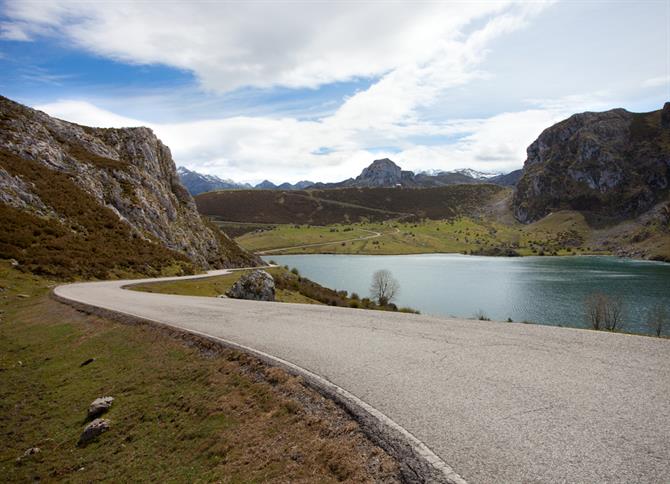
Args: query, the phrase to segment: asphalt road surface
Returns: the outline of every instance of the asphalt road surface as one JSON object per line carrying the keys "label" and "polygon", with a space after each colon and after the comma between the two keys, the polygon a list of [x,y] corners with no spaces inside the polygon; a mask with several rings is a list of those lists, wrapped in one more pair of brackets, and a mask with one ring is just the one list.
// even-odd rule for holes
{"label": "asphalt road surface", "polygon": [[61,297],[213,335],[277,356],[323,377],[352,393],[412,433],[470,483],[598,482],[641,483],[670,483],[670,340],[518,323],[486,322],[320,306],[153,294],[121,289],[123,281],[71,284],[55,289]]}

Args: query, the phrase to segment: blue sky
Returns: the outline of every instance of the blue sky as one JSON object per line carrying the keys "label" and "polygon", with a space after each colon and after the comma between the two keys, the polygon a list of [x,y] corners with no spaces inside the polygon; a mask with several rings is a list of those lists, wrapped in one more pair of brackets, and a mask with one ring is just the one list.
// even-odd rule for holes
{"label": "blue sky", "polygon": [[172,150],[176,163],[199,171],[242,181],[340,180],[355,175],[375,158],[388,156],[410,170],[471,168],[502,173],[522,166],[526,148],[544,128],[576,112],[623,107],[635,112],[659,109],[670,97],[670,1],[426,2],[181,2],[76,2],[53,0],[46,2],[0,2],[0,93],[64,119],[96,126],[149,125]]}

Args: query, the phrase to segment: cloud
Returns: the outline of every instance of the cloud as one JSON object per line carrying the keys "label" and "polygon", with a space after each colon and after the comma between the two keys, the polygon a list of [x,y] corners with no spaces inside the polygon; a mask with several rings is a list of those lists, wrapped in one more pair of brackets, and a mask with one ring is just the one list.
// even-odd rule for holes
{"label": "cloud", "polygon": [[[501,32],[516,27],[522,16],[536,14],[544,3],[491,2],[386,2],[381,5],[375,2],[162,2],[159,9],[154,2],[81,2],[66,0],[35,1],[6,1],[4,14],[7,19],[1,27],[5,39],[27,40],[40,36],[58,36],[76,47],[109,58],[133,64],[161,64],[194,72],[206,89],[222,92],[244,86],[269,87],[313,88],[338,81],[382,76],[395,69],[400,77],[405,65],[409,70],[426,68],[439,76],[436,69],[442,63],[445,68],[459,63],[453,57],[476,57],[477,51]],[[469,27],[492,17],[496,19],[472,38],[469,46],[459,42]],[[472,51],[464,53],[452,50],[454,41]]]}
{"label": "cloud", "polygon": [[561,109],[554,106],[501,114],[488,118],[441,122],[422,118],[422,110],[431,106],[442,93],[490,75],[479,68],[497,38],[523,28],[548,3],[475,2],[454,4],[445,2],[387,3],[382,11],[370,3],[282,3],[282,9],[265,2],[222,4],[197,3],[197,8],[185,8],[186,4],[168,3],[158,10],[147,3],[122,3],[110,10],[96,3],[82,4],[76,16],[68,13],[68,2],[53,0],[43,9],[26,8],[24,3],[10,3],[7,16],[43,32],[57,32],[84,49],[128,62],[166,64],[194,71],[208,89],[226,90],[243,85],[309,87],[359,76],[376,76],[370,87],[347,97],[333,113],[311,121],[293,117],[241,116],[173,123],[148,123],[124,117],[84,101],[64,100],[39,106],[48,113],[83,124],[102,126],[149,125],[170,147],[177,163],[204,172],[245,181],[257,181],[266,178],[276,181],[332,181],[355,175],[373,159],[389,155],[409,169],[444,169],[464,167],[506,171],[521,166],[525,148]]}
{"label": "cloud", "polygon": [[665,76],[661,76],[648,79],[642,82],[642,87],[649,88],[664,86],[670,85],[670,74]]}

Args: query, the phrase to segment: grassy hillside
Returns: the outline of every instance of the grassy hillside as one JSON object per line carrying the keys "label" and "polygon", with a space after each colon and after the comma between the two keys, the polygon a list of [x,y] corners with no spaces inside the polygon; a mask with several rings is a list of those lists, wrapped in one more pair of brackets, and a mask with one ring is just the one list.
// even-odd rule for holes
{"label": "grassy hillside", "polygon": [[[356,294],[350,294],[345,290],[336,290],[325,287],[301,276],[295,269],[289,271],[288,267],[273,267],[266,270],[272,275],[275,283],[277,302],[312,304],[321,304],[333,306],[378,310],[385,310],[407,312],[418,312],[410,308],[398,308],[394,305],[380,306],[368,298],[361,298]],[[214,297],[224,294],[244,274],[249,271],[237,271],[227,275],[186,280],[145,283],[131,286],[131,289],[146,292],[167,294]]]}
{"label": "grassy hillside", "polygon": [[287,191],[253,190],[228,190],[201,194],[195,198],[200,213],[230,222],[327,225],[336,223],[375,222],[394,219],[443,218],[475,212],[510,190],[492,185],[456,185],[445,187],[422,189],[371,188],[352,188],[325,190]]}
{"label": "grassy hillside", "polygon": [[[0,202],[0,258],[12,258],[18,261],[22,270],[45,276],[64,279],[81,278],[111,278],[141,273],[149,275],[193,273],[194,264],[182,254],[173,251],[154,241],[139,237],[109,209],[101,206],[93,197],[83,190],[65,173],[45,169],[42,165],[32,160],[20,158],[4,151],[0,151],[0,168],[34,186],[33,190],[54,213],[50,216],[41,216],[34,211],[21,210]],[[60,218],[64,219],[66,223],[61,223]]]}
{"label": "grassy hillside", "polygon": [[[13,270],[6,261],[0,261],[0,464],[2,482],[66,481],[71,482],[342,482],[399,482],[397,466],[387,454],[370,443],[343,410],[304,386],[300,380],[234,351],[216,349],[148,326],[123,325],[82,313],[47,297],[50,281]],[[92,400],[107,394],[116,398],[106,417],[111,421],[111,429],[84,448],[75,445],[86,422],[86,410]],[[22,457],[27,449],[38,447],[39,453]],[[85,366],[80,365],[91,357],[95,360]]]}
{"label": "grassy hillside", "polygon": [[[540,255],[617,254],[655,258],[659,260],[670,260],[670,226],[662,226],[658,219],[654,218],[597,226],[587,220],[583,214],[571,210],[551,214],[537,222],[527,225],[508,220],[502,223],[503,218],[483,217],[479,218],[459,217],[447,220],[425,220],[421,222],[403,222],[367,223],[324,227],[284,225],[265,231],[249,233],[237,238],[238,243],[249,250],[272,253],[274,249],[296,247],[276,253],[287,254],[328,253],[359,254],[463,253],[489,255]],[[366,235],[371,231],[382,233],[380,237],[343,241],[357,236]],[[306,247],[299,247],[303,244],[311,244]],[[311,245],[318,241],[322,245]]]}

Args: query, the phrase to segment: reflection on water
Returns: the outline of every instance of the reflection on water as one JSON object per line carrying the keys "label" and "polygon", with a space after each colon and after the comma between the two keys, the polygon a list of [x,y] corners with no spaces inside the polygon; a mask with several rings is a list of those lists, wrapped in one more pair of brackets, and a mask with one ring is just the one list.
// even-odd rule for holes
{"label": "reflection on water", "polygon": [[368,295],[372,274],[378,269],[389,269],[400,283],[402,289],[396,304],[415,308],[426,314],[471,317],[480,309],[490,317],[498,320],[531,321],[545,324],[584,327],[583,300],[591,292],[599,291],[624,301],[626,308],[627,331],[647,332],[644,324],[649,308],[659,303],[666,305],[670,314],[670,264],[606,257],[535,257],[513,258],[466,256],[458,254],[424,254],[420,255],[392,256],[305,255],[266,257],[299,269],[303,275],[329,287],[356,292],[363,297]]}

